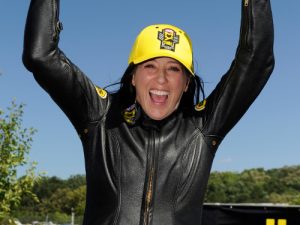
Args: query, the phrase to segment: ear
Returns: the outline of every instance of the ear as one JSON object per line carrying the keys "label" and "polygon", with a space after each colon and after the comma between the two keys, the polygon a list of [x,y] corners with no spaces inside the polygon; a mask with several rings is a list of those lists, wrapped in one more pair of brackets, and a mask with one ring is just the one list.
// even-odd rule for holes
{"label": "ear", "polygon": [[135,74],[133,74],[132,77],[131,83],[134,87],[135,85]]}

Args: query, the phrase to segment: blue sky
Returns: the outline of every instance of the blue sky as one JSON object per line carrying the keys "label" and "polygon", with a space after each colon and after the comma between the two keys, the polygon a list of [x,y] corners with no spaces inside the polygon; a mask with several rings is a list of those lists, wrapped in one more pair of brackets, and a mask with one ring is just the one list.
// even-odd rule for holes
{"label": "blue sky", "polygon": [[[60,17],[65,29],[61,33],[60,47],[72,61],[80,67],[96,84],[103,86],[117,81],[126,68],[128,55],[136,36],[143,27],[155,23],[168,23],[176,25],[185,30],[192,38],[197,71],[206,83],[205,90],[208,95],[218,82],[222,74],[227,71],[234,56],[238,42],[240,19],[240,0],[223,1],[219,0],[200,1],[190,0],[174,2],[154,0],[146,2],[134,0],[128,1],[67,1],[61,0],[61,8]],[[300,76],[300,23],[300,0],[272,0],[272,4],[275,29],[275,49],[276,65],[271,78],[263,91],[247,113],[225,139],[219,148],[213,166],[213,170],[224,171],[241,171],[245,169],[261,167],[267,169],[299,164],[300,160],[300,134],[299,130],[300,124],[299,90]],[[32,76],[24,67],[21,60],[24,27],[29,1],[2,1],[0,9],[0,35],[0,108],[5,109],[14,97],[18,103],[25,103],[24,126],[37,128],[38,132],[34,137],[33,146],[30,155],[31,160],[38,161],[38,170],[47,172],[47,175],[66,178],[71,175],[84,173],[84,162],[81,144],[74,129],[66,117],[52,101],[49,97],[34,81]]]}

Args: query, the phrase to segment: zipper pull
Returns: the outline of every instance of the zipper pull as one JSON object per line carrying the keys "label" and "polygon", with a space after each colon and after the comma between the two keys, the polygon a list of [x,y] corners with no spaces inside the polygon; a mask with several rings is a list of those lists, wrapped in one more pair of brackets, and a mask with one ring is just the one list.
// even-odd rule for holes
{"label": "zipper pull", "polygon": [[249,0],[245,0],[244,2],[244,6],[247,7],[249,4]]}

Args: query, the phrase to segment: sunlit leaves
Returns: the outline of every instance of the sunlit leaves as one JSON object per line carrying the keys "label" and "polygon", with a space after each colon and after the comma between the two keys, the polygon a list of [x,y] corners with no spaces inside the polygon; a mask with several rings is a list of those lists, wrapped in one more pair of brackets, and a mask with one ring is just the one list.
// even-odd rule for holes
{"label": "sunlit leaves", "polygon": [[[35,174],[36,163],[32,162],[29,162],[28,155],[31,148],[32,141],[32,137],[36,131],[34,128],[23,128],[22,123],[24,108],[24,104],[17,104],[13,101],[6,114],[4,110],[0,110],[0,221],[10,217],[11,210],[19,206],[23,196],[31,196],[32,198],[38,200],[31,190],[38,178]],[[27,168],[25,173],[22,177],[18,177],[18,170],[21,166]]]}

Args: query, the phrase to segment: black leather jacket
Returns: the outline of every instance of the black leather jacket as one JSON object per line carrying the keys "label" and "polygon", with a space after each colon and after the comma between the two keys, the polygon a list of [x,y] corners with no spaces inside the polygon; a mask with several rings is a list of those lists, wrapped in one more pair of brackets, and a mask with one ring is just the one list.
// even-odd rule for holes
{"label": "black leather jacket", "polygon": [[202,206],[206,187],[214,155],[222,139],[242,116],[260,92],[267,81],[273,69],[274,64],[273,51],[273,24],[269,0],[244,0],[242,4],[242,15],[240,39],[235,58],[229,70],[206,100],[206,108],[188,115],[178,110],[158,124],[143,115],[135,125],[128,125],[121,116],[118,96],[106,92],[96,87],[63,53],[58,47],[59,34],[61,26],[58,20],[59,6],[58,0],[32,0],[30,6],[26,25],[23,58],[24,63],[28,70],[32,72],[36,80],[49,94],[69,118],[80,136],[84,150],[87,185],[86,207],[84,221],[85,225],[151,225],[192,225],[201,224],[201,218]]}

